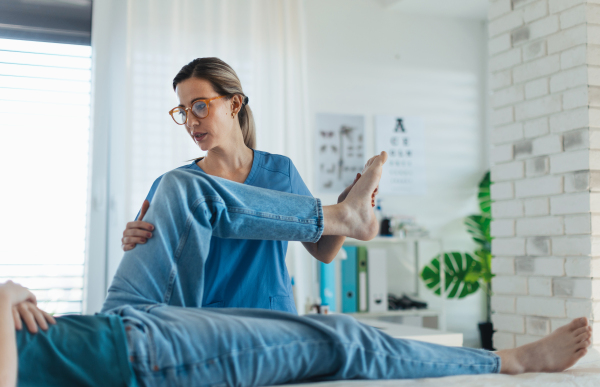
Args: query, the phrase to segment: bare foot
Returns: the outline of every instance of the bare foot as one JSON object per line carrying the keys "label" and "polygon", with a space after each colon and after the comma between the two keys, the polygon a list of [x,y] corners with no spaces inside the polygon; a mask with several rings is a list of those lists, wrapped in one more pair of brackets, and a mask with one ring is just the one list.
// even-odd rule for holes
{"label": "bare foot", "polygon": [[560,372],[572,366],[587,353],[587,348],[591,343],[591,334],[592,328],[588,324],[587,318],[583,317],[574,320],[570,323],[558,329],[550,335],[535,342],[514,349],[497,351],[497,353],[501,358],[501,373],[510,374],[517,374],[529,372]]}

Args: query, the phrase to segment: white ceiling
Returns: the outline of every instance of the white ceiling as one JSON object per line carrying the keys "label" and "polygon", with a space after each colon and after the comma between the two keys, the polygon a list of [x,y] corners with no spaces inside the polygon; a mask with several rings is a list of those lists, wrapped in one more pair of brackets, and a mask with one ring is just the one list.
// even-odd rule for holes
{"label": "white ceiling", "polygon": [[378,0],[384,7],[391,10],[412,14],[433,15],[439,16],[456,17],[481,20],[487,20],[488,4],[490,0]]}

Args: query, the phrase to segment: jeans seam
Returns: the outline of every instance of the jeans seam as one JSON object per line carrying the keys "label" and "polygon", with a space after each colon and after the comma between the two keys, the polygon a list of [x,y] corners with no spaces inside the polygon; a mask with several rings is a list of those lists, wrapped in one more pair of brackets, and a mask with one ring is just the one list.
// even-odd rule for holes
{"label": "jeans seam", "polygon": [[312,242],[313,243],[317,243],[320,239],[322,236],[324,229],[324,217],[321,200],[319,198],[315,198],[315,203],[317,218],[317,228],[316,235]]}

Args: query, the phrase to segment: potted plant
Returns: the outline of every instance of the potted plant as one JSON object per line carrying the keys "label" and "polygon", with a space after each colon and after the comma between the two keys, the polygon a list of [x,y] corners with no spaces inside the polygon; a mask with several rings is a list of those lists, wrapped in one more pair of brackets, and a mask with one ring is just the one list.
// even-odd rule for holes
{"label": "potted plant", "polygon": [[[486,321],[479,324],[482,347],[489,350],[493,350],[492,342],[493,328],[491,320],[491,280],[493,276],[491,269],[491,244],[492,238],[490,233],[491,215],[490,180],[490,174],[488,171],[479,183],[478,196],[480,214],[469,215],[464,222],[473,239],[477,244],[477,250],[471,253],[463,252],[443,252],[445,268],[445,297],[460,299],[474,293],[481,288],[486,292]],[[421,277],[427,287],[437,295],[441,295],[440,262],[440,254],[432,259],[430,263],[422,270]]]}

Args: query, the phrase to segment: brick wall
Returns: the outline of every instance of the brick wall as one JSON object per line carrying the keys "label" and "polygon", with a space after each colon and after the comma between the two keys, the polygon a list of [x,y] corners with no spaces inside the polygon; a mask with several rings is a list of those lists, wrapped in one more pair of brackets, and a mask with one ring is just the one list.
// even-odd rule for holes
{"label": "brick wall", "polygon": [[[497,349],[510,348],[536,340],[576,317],[585,316],[593,320],[596,314],[600,323],[600,0],[491,0],[489,12],[489,62],[491,97],[492,187],[493,213],[492,234],[495,238],[492,245],[494,274],[492,306],[495,329],[494,344]],[[600,334],[593,341],[600,344]]]}

